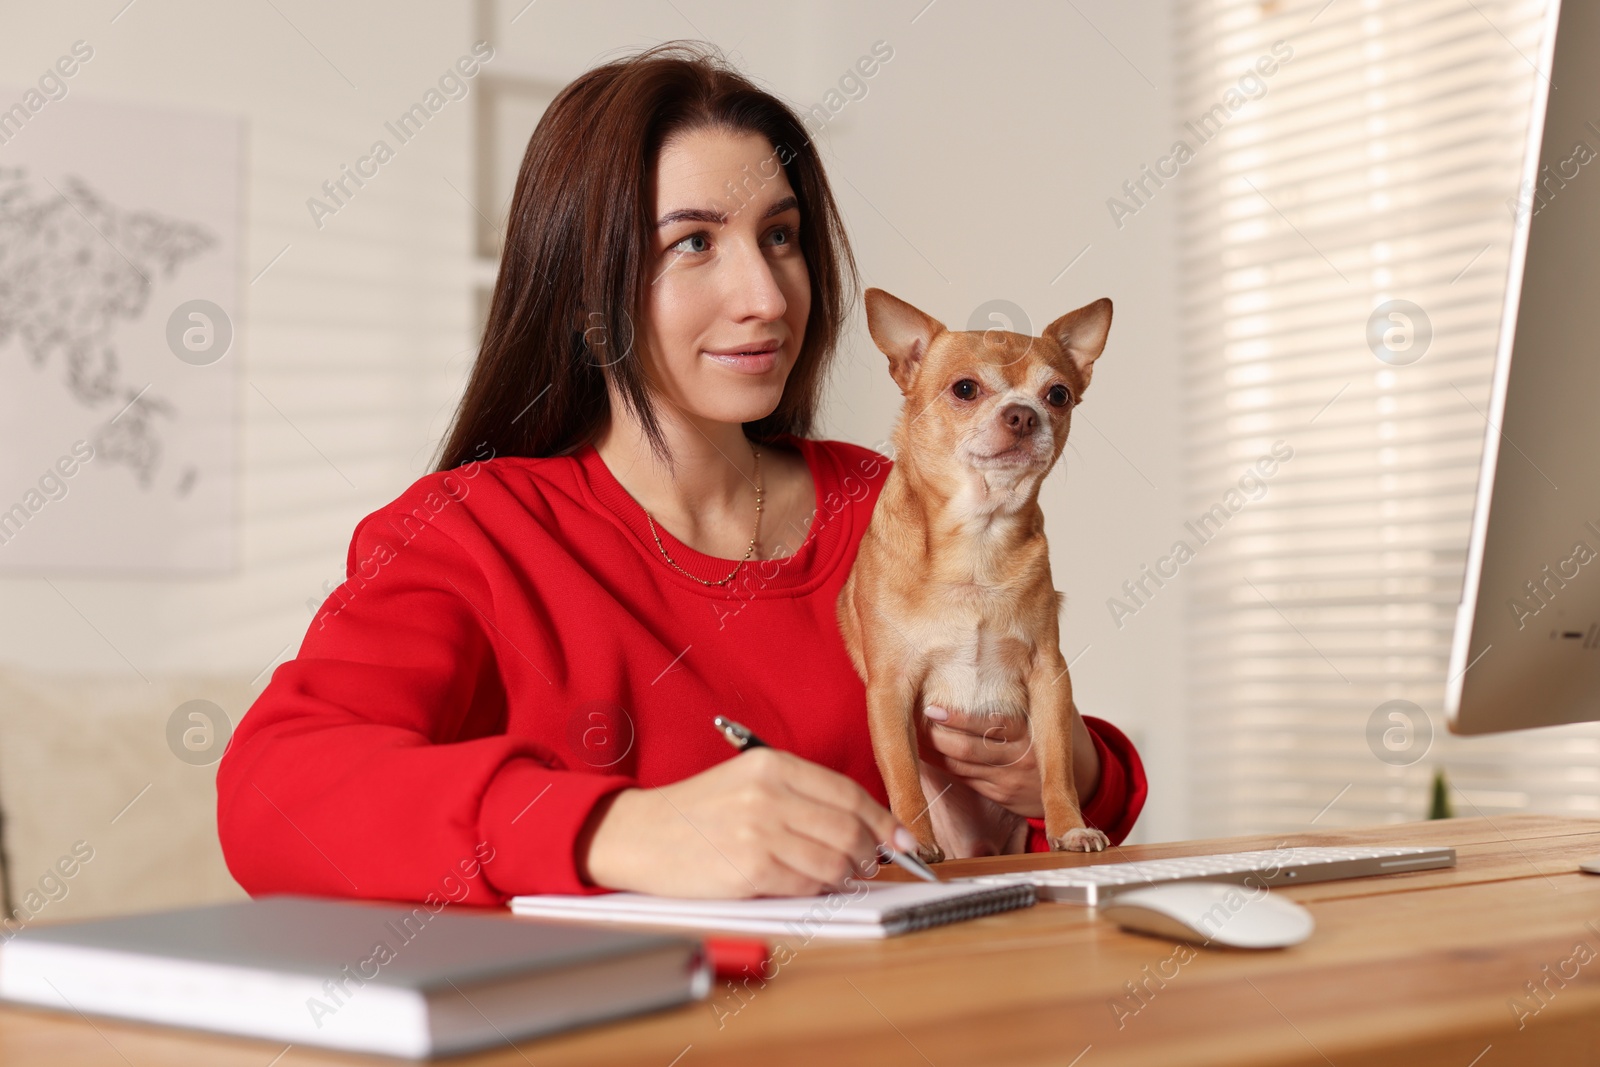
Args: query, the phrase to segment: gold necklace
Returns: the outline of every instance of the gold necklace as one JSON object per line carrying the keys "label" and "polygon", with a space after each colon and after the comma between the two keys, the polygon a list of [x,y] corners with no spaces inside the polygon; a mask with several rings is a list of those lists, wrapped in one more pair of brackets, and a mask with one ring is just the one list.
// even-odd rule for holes
{"label": "gold necklace", "polygon": [[667,551],[656,531],[654,522],[648,511],[645,512],[650,529],[660,552],[667,563],[688,577],[707,586],[721,586],[732,580],[744,562],[748,560],[753,553],[759,534],[764,488],[760,472],[760,454],[752,442],[751,447],[755,462],[756,490],[757,496],[755,529],[745,554],[726,577],[717,581],[708,581],[690,573],[675,562]]}

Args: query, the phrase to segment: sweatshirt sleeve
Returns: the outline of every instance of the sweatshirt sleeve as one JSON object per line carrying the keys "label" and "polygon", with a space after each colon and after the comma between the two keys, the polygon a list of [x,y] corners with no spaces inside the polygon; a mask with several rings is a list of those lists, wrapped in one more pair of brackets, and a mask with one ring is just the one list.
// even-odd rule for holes
{"label": "sweatshirt sleeve", "polygon": [[279,666],[234,733],[217,770],[217,820],[221,848],[232,876],[251,895],[286,892],[379,899],[497,905],[520,893],[582,893],[598,891],[580,879],[574,850],[585,822],[598,801],[635,783],[623,776],[563,770],[563,759],[534,739],[508,737],[498,656],[539,656],[539,649],[502,649],[488,583],[479,565],[438,526],[399,526],[413,535],[399,538],[381,510],[360,522],[351,541],[346,582],[321,606],[295,658]]}
{"label": "sweatshirt sleeve", "polygon": [[[1105,831],[1113,846],[1122,843],[1135,825],[1147,798],[1148,785],[1143,764],[1131,740],[1110,722],[1084,714],[1083,718],[1099,756],[1100,777],[1094,794],[1083,800],[1081,807],[1086,825]],[[1029,818],[1031,826],[1027,851],[1049,851],[1043,820]]]}

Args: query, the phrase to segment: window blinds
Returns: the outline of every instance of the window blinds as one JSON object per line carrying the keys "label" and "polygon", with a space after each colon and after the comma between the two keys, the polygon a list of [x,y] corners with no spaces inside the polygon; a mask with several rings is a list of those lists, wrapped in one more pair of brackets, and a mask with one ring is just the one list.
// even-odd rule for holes
{"label": "window blinds", "polygon": [[1193,831],[1203,836],[1424,818],[1435,769],[1446,771],[1457,815],[1600,809],[1600,730],[1585,726],[1464,740],[1447,734],[1441,704],[1487,410],[1488,384],[1519,201],[1517,188],[1546,20],[1544,0],[1197,0],[1177,6],[1179,138],[1164,166],[1178,186],[1188,427],[1187,563]]}

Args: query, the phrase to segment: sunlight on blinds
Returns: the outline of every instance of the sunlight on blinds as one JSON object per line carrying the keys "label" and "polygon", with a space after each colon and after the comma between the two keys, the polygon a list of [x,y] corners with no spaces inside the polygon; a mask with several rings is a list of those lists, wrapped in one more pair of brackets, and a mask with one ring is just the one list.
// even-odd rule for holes
{"label": "sunlight on blinds", "polygon": [[1446,770],[1457,815],[1519,810],[1582,811],[1600,808],[1596,730],[1587,726],[1470,740],[1447,735],[1440,709],[1483,437],[1488,383],[1519,200],[1517,189],[1545,20],[1543,0],[1199,0],[1178,6],[1180,147],[1158,165],[1179,178],[1188,451],[1190,694],[1194,772],[1193,830],[1200,836],[1424,818],[1434,771]]}

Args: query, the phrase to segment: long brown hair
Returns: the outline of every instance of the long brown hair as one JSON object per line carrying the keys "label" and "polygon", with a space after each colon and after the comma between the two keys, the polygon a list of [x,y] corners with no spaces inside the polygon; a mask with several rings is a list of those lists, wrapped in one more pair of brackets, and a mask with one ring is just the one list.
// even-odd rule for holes
{"label": "long brown hair", "polygon": [[549,106],[530,137],[512,199],[502,258],[478,354],[435,470],[442,471],[491,455],[540,457],[569,454],[595,438],[609,413],[608,377],[638,419],[655,454],[672,462],[641,361],[642,331],[636,331],[648,289],[654,221],[647,195],[652,168],[663,144],[675,135],[706,127],[763,135],[770,141],[799,202],[802,219],[798,240],[807,265],[812,295],[804,341],[775,411],[745,427],[747,436],[764,443],[784,433],[809,436],[843,323],[859,286],[855,265],[820,159],[805,127],[792,109],[733,69],[714,47],[698,42],[673,41],[592,69],[565,87]]}

